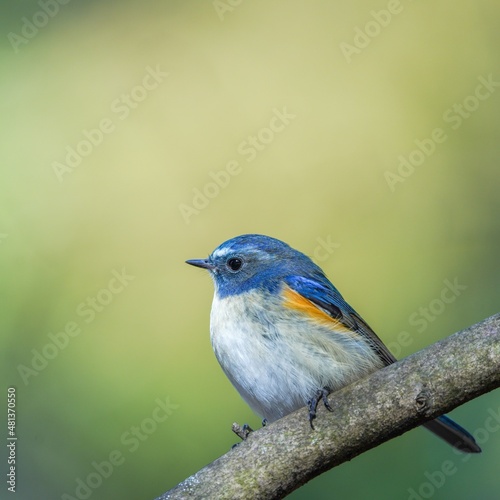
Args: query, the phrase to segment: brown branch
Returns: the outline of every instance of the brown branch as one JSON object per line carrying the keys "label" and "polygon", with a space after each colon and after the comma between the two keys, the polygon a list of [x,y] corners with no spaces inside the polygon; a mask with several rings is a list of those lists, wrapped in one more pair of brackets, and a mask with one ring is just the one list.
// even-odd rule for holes
{"label": "brown branch", "polygon": [[263,499],[277,499],[282,498],[319,474],[464,403],[500,386],[500,313],[434,344],[339,391],[329,397],[335,412],[329,413],[320,407],[314,431],[309,426],[306,407],[270,425],[251,433],[246,440],[157,499],[238,499],[242,498]]}

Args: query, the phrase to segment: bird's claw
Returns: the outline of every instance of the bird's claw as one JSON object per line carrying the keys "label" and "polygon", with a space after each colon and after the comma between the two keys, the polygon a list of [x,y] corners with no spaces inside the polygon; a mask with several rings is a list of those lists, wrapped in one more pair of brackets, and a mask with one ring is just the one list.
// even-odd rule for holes
{"label": "bird's claw", "polygon": [[313,420],[315,419],[317,415],[316,411],[318,405],[321,400],[328,411],[332,412],[333,410],[328,401],[327,397],[330,391],[326,388],[318,389],[312,399],[308,401],[309,415],[309,422],[312,429],[314,430]]}

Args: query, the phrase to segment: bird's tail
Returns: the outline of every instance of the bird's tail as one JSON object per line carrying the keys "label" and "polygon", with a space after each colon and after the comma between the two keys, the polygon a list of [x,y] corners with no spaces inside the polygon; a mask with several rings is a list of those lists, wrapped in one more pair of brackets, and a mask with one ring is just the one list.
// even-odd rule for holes
{"label": "bird's tail", "polygon": [[467,431],[447,416],[443,415],[434,420],[427,422],[423,426],[454,447],[465,453],[481,453],[481,448],[476,443],[474,437]]}

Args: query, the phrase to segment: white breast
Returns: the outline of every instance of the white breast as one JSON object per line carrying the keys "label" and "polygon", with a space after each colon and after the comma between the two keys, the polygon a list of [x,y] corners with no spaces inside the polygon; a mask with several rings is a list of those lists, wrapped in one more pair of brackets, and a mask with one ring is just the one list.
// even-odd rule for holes
{"label": "white breast", "polygon": [[333,391],[379,368],[382,364],[379,358],[360,336],[350,336],[311,321],[302,314],[282,306],[279,296],[252,291],[240,295],[223,298],[214,297],[211,314],[211,341],[216,356],[225,373],[243,398],[254,411],[271,422],[307,404],[317,390],[326,387]]}

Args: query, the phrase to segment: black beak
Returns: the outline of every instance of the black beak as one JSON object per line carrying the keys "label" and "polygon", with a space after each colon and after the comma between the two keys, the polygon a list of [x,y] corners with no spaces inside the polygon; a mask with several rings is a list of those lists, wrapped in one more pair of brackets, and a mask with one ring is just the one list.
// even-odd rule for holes
{"label": "black beak", "polygon": [[208,259],[192,259],[186,261],[187,264],[202,268],[209,270],[210,270],[214,269],[214,265],[210,263]]}

